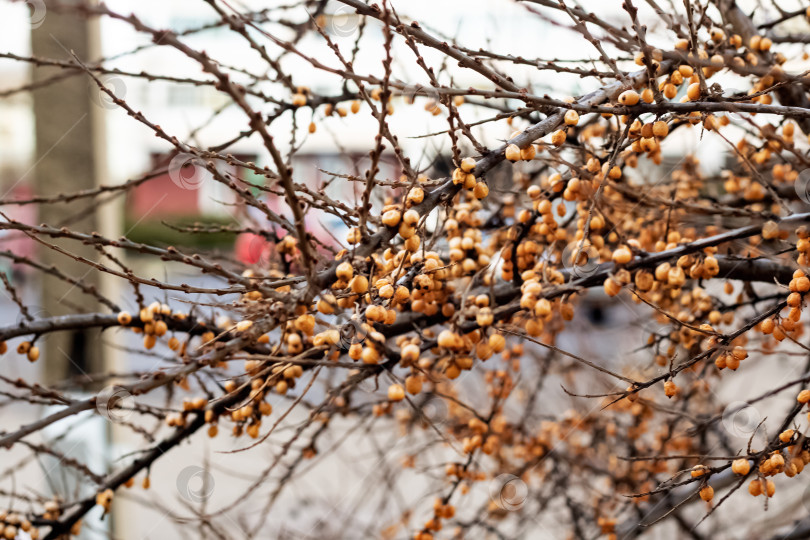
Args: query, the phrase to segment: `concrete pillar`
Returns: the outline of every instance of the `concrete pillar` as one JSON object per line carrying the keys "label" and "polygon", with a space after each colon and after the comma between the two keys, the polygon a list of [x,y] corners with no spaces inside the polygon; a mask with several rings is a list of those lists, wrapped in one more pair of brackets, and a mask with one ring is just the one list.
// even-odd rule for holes
{"label": "concrete pillar", "polygon": [[[33,91],[36,148],[34,173],[35,192],[44,196],[92,188],[98,185],[103,165],[103,130],[100,118],[104,113],[104,107],[93,82],[84,72],[75,71],[68,77]],[[71,50],[84,62],[98,57],[98,22],[48,9],[41,25],[32,29],[32,53],[37,56],[66,60],[71,59]],[[99,330],[62,332],[46,336],[43,347],[45,383],[61,380],[68,376],[101,371],[104,365]],[[51,276],[43,275],[39,316],[98,311],[101,307],[93,297]],[[96,206],[91,199],[64,204],[40,205],[38,222],[84,232],[100,231],[100,221]],[[53,264],[63,272],[97,288],[101,285],[99,271],[44,246],[38,246],[40,260],[46,264]],[[94,261],[99,259],[98,253],[92,248],[73,241],[51,240],[55,245]],[[55,68],[37,67],[32,74],[35,82],[66,71]]]}

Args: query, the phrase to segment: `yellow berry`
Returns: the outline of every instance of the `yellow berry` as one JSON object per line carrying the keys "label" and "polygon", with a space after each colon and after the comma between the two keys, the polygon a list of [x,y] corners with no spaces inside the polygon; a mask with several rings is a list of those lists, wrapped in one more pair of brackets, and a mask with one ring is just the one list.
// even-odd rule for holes
{"label": "yellow berry", "polygon": [[687,90],[687,96],[689,100],[694,101],[700,98],[701,92],[700,84],[701,83],[697,82],[690,85]]}
{"label": "yellow berry", "polygon": [[388,389],[388,399],[392,401],[400,401],[404,399],[405,395],[405,391],[402,386],[403,385],[397,384],[392,384]]}
{"label": "yellow berry", "polygon": [[744,458],[740,458],[732,462],[731,468],[734,473],[738,475],[744,476],[748,474],[750,470],[750,465],[748,460]]}
{"label": "yellow berry", "polygon": [[505,156],[507,160],[515,162],[520,160],[521,158],[520,148],[516,144],[511,144],[507,146],[505,152]]}
{"label": "yellow berry", "polygon": [[486,197],[489,193],[489,189],[485,182],[477,182],[473,191],[474,196],[478,199],[482,199]]}
{"label": "yellow berry", "polygon": [[637,91],[631,89],[625,91],[620,94],[618,100],[621,105],[628,106],[633,106],[639,103],[640,97]]}
{"label": "yellow berry", "polygon": [[662,138],[667,136],[669,132],[669,128],[667,123],[663,121],[656,121],[653,125],[653,133],[655,137]]}
{"label": "yellow berry", "polygon": [[236,329],[238,331],[243,332],[247,330],[253,326],[253,321],[249,320],[243,320],[238,323],[237,322]]}
{"label": "yellow berry", "polygon": [[714,496],[714,489],[710,486],[706,486],[701,489],[699,494],[701,499],[708,502],[712,500]]}
{"label": "yellow berry", "polygon": [[632,260],[633,256],[631,251],[626,247],[621,247],[614,251],[612,257],[613,261],[618,264],[623,265],[627,264]]}
{"label": "yellow berry", "polygon": [[566,131],[559,129],[561,130],[557,130],[552,134],[551,141],[555,146],[561,146],[565,143],[566,137]]}

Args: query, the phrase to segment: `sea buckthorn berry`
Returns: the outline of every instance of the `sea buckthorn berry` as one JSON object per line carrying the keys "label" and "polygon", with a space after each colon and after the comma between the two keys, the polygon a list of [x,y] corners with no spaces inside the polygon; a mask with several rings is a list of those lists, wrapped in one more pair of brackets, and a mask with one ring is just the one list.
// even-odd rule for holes
{"label": "sea buckthorn berry", "polygon": [[410,364],[414,363],[418,360],[421,353],[419,346],[414,344],[409,344],[402,348],[401,355],[402,360]]}
{"label": "sea buckthorn berry", "polygon": [[621,265],[625,265],[631,261],[633,257],[632,252],[626,247],[621,247],[614,251],[612,255],[612,258],[614,262]]}
{"label": "sea buckthorn berry", "polygon": [[476,316],[476,321],[479,326],[490,326],[493,322],[494,317],[491,308],[481,308]]}
{"label": "sea buckthorn berry", "polygon": [[478,182],[475,186],[473,192],[474,196],[478,199],[482,199],[486,197],[489,193],[489,189],[485,182]]}
{"label": "sea buckthorn berry", "polygon": [[412,204],[417,205],[415,204],[419,204],[423,201],[425,193],[423,189],[418,186],[414,186],[408,193],[407,197],[407,201]]}
{"label": "sea buckthorn berry", "polygon": [[113,490],[109,488],[99,493],[96,496],[96,504],[102,507],[105,513],[109,512],[113,498],[114,494]]}
{"label": "sea buckthorn berry", "polygon": [[664,386],[665,392],[666,397],[670,398],[676,395],[678,391],[678,387],[672,380],[664,382]]}
{"label": "sea buckthorn berry", "polygon": [[734,473],[738,475],[744,476],[748,474],[750,470],[750,465],[748,460],[744,458],[740,458],[732,462],[731,468]]}
{"label": "sea buckthorn berry", "polygon": [[460,166],[461,170],[467,173],[471,172],[475,168],[476,164],[475,159],[471,157],[467,157],[462,160]]}
{"label": "sea buckthorn berry", "polygon": [[350,244],[355,244],[359,243],[362,239],[362,231],[358,228],[352,228],[347,234],[347,242]]}
{"label": "sea buckthorn berry", "polygon": [[359,294],[363,294],[367,292],[369,288],[369,283],[367,277],[362,275],[357,275],[352,278],[349,284],[350,288],[353,293]]}
{"label": "sea buckthorn berry", "polygon": [[615,296],[619,294],[621,290],[622,286],[616,279],[612,277],[608,277],[604,282],[603,286],[605,293],[609,296]]}
{"label": "sea buckthorn berry", "polygon": [[461,168],[457,168],[453,170],[452,177],[452,182],[456,185],[464,184],[466,180],[467,174]]}
{"label": "sea buckthorn berry", "polygon": [[131,314],[125,311],[122,311],[118,313],[117,319],[119,324],[123,326],[129,325],[132,321],[132,317]]}
{"label": "sea buckthorn berry", "polygon": [[764,239],[768,240],[777,238],[779,235],[779,228],[777,223],[771,220],[766,222],[763,226],[761,234]]}
{"label": "sea buckthorn berry", "polygon": [[636,273],[634,280],[636,288],[643,292],[648,291],[653,288],[655,279],[651,273],[647,271],[640,271]]}
{"label": "sea buckthorn berry", "polygon": [[640,98],[639,94],[634,90],[630,89],[623,92],[619,95],[618,100],[621,105],[628,106],[634,106],[639,102]]}
{"label": "sea buckthorn berry", "polygon": [[154,311],[146,308],[140,310],[139,315],[140,320],[145,323],[152,322],[154,319]]}
{"label": "sea buckthorn berry", "polygon": [[567,125],[574,126],[578,124],[579,120],[579,115],[577,111],[573,110],[568,110],[564,116],[564,123]]}
{"label": "sea buckthorn berry", "polygon": [[521,154],[520,149],[516,144],[511,144],[507,146],[505,152],[505,156],[507,160],[515,162],[521,160]]}
{"label": "sea buckthorn berry", "polygon": [[787,443],[791,441],[795,432],[793,429],[789,429],[784,431],[779,435],[779,440],[784,443]]}
{"label": "sea buckthorn berry", "polygon": [[667,136],[669,132],[669,128],[667,123],[661,120],[654,122],[653,127],[653,132],[654,136],[659,138],[663,138]]}
{"label": "sea buckthorn berry", "polygon": [[[236,326],[236,330],[242,332],[243,332],[249,329],[254,325],[253,321],[249,320],[243,320],[239,322],[238,322]],[[160,321],[161,323],[164,321]],[[160,334],[158,333],[158,335],[162,335]]]}
{"label": "sea buckthorn berry", "polygon": [[536,147],[531,144],[521,150],[521,159],[525,161],[532,161],[536,156]]}
{"label": "sea buckthorn berry", "polygon": [[354,271],[350,262],[344,261],[337,266],[336,271],[336,275],[340,280],[347,281],[351,279]]}
{"label": "sea buckthorn berry", "polygon": [[714,256],[709,256],[704,259],[703,263],[703,267],[706,272],[710,277],[714,277],[719,273],[720,269],[718,260]]}
{"label": "sea buckthorn berry", "polygon": [[687,96],[690,101],[695,101],[699,99],[701,95],[700,83],[696,82],[697,83],[690,84],[687,90]]}
{"label": "sea buckthorn berry", "polygon": [[561,146],[565,143],[566,137],[566,132],[563,130],[557,130],[552,133],[551,142],[556,146]]}
{"label": "sea buckthorn berry", "polygon": [[412,395],[415,395],[420,393],[422,389],[422,378],[418,375],[411,375],[406,378],[405,384],[405,388],[408,393]]}
{"label": "sea buckthorn berry", "polygon": [[505,348],[506,342],[504,336],[500,334],[492,334],[489,339],[489,345],[495,353],[501,353]]}
{"label": "sea buckthorn berry", "polygon": [[383,224],[389,227],[394,227],[398,225],[402,216],[398,210],[389,210],[383,214],[382,219]]}
{"label": "sea buckthorn berry", "polygon": [[810,400],[810,390],[806,389],[800,392],[797,397],[797,401],[802,404],[807,404]]}
{"label": "sea buckthorn berry", "polygon": [[152,333],[159,337],[160,337],[166,334],[168,330],[168,327],[165,321],[159,320],[154,323]]}
{"label": "sea buckthorn berry", "polygon": [[394,401],[402,401],[405,396],[405,391],[401,384],[393,384],[389,386],[387,393],[389,400]]}
{"label": "sea buckthorn berry", "polygon": [[333,314],[335,310],[336,300],[334,296],[330,294],[326,294],[321,297],[317,303],[317,308],[320,313],[325,314]]}
{"label": "sea buckthorn berry", "polygon": [[30,362],[34,362],[38,360],[40,355],[39,347],[35,346],[31,346],[29,350],[27,352],[27,357]]}
{"label": "sea buckthorn berry", "polygon": [[725,38],[725,34],[723,30],[717,27],[713,27],[710,31],[710,39],[716,43],[722,42]]}
{"label": "sea buckthorn berry", "polygon": [[419,213],[413,209],[408,209],[404,214],[402,218],[403,222],[404,223],[409,226],[414,226],[419,221],[420,217]]}
{"label": "sea buckthorn berry", "polygon": [[714,489],[710,486],[707,485],[702,488],[699,493],[701,499],[707,502],[712,500],[714,496]]}

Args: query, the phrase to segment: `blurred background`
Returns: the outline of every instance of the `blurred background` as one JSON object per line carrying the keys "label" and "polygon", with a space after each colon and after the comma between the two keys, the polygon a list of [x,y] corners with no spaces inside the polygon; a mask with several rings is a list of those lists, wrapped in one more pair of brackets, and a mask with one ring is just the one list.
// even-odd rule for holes
{"label": "blurred background", "polygon": [[[130,116],[83,71],[48,65],[35,67],[34,56],[69,62],[73,53],[89,66],[105,58],[104,66],[129,73],[161,74],[156,80],[107,72],[98,79],[127,105],[181,140],[200,148],[224,146],[238,160],[267,166],[269,159],[257,136],[227,143],[248,126],[243,114],[211,86],[189,82],[205,77],[197,65],[170,48],[157,45],[123,21],[76,18],[51,9],[46,1],[1,2],[0,10],[0,219],[64,226],[140,242],[204,252],[248,265],[260,262],[275,245],[251,233],[190,234],[188,226],[273,227],[250,209],[239,206],[232,194],[193,163],[166,171],[174,148]],[[398,444],[395,424],[389,433],[359,430],[346,438],[352,419],[334,420],[333,450],[326,459],[314,459],[289,494],[240,499],[240,494],[267,475],[278,479],[285,467],[268,472],[293,427],[309,412],[295,410],[269,442],[244,453],[227,433],[210,440],[202,433],[158,462],[150,473],[151,489],[140,489],[141,479],[115,503],[112,515],[100,521],[98,508],[86,523],[80,538],[143,538],[214,537],[219,526],[231,536],[256,525],[252,516],[273,499],[273,509],[262,523],[267,538],[366,537],[361,526],[379,521],[366,486],[383,483],[374,462],[403,462],[419,450]],[[403,18],[429,13],[430,31],[455,38],[466,46],[563,62],[599,58],[588,42],[576,38],[556,20],[527,15],[527,7],[516,2],[412,0],[394,3]],[[334,178],[333,172],[360,174],[377,127],[369,115],[307,118],[308,112],[282,118],[274,126],[283,152],[296,132],[301,148],[294,156],[295,179],[349,206],[359,199],[358,183]],[[136,334],[64,332],[46,343],[42,361],[33,365],[8,355],[0,360],[4,377],[51,382],[70,379],[80,390],[83,376],[104,370],[123,373],[144,372],[167,360],[169,350],[146,355]],[[233,69],[259,73],[268,68],[240,36],[217,24],[219,17],[202,1],[108,0],[110,9],[134,14],[150,26],[180,32],[183,41]],[[651,324],[633,304],[592,293],[558,345],[574,353],[620,364],[630,357]],[[143,439],[125,424],[137,418],[91,413],[53,426],[42,443],[87,461],[97,474],[127,461]],[[446,137],[419,137],[446,129],[445,117],[409,113],[403,98],[397,98],[391,124],[412,159],[436,178],[448,175],[449,148]],[[16,449],[0,451],[0,463],[16,465],[0,479],[0,498],[23,488],[37,494],[55,493],[70,499],[81,492],[73,470],[57,460],[35,461]],[[87,304],[88,298],[3,256],[0,266],[36,318],[103,308]],[[134,291],[125,283],[44,248],[23,235],[1,231],[1,251],[51,263],[136,311]],[[701,138],[696,130],[679,133],[664,146],[664,167],[642,163],[635,174],[659,183],[689,154],[695,155],[706,175],[718,172],[728,158],[727,147],[716,137]],[[217,286],[218,281],[134,252],[116,252],[136,274],[194,286]],[[551,75],[528,67],[513,76],[537,94],[578,95],[593,89],[594,81],[564,74]],[[321,93],[339,94],[344,81],[291,54],[282,60],[297,82]],[[361,23],[348,7],[329,3],[320,22],[338,44],[352,47]],[[100,198],[106,204],[15,204],[11,202],[127,183],[135,187]],[[339,249],[348,229],[331,214],[315,211],[307,214],[307,226],[321,242]],[[365,26],[355,67],[359,71],[379,72],[383,35],[378,25]],[[0,430],[11,431],[50,411],[1,401]],[[425,83],[408,49],[402,45],[394,58],[398,78]],[[0,291],[0,325],[16,325],[22,315],[7,290]],[[317,33],[309,33],[298,44],[313,57],[331,58],[331,52]],[[548,415],[569,408],[569,400],[557,384],[547,384]],[[615,2],[592,0],[581,4],[607,19],[622,20]],[[494,125],[482,139],[491,145],[508,138],[513,128],[504,124]],[[457,88],[481,84],[469,72],[449,66]],[[200,506],[225,516],[214,525],[197,523],[193,517]],[[178,309],[186,306],[184,299],[145,287],[144,291]],[[557,538],[554,520],[538,518],[538,538]],[[357,536],[333,528],[345,514],[354,514]],[[386,155],[380,178],[396,179],[400,174],[394,159]],[[257,189],[255,193],[281,215],[288,214],[283,203]],[[809,66],[798,52],[784,68],[799,73]],[[295,30],[276,23],[267,28],[282,39],[292,39]],[[309,17],[304,7],[290,6],[285,17],[299,22]],[[169,396],[148,396],[137,401],[160,407],[168,404]],[[746,90],[729,75],[716,79],[730,91]],[[807,24],[798,17],[785,28],[792,33],[808,32]],[[245,1],[250,10],[280,6],[278,2]],[[281,87],[269,79],[258,87],[270,97]],[[231,173],[256,185],[263,182],[234,167]],[[427,491],[414,480],[403,495]],[[426,51],[426,63],[437,66],[443,59]],[[617,58],[622,69],[632,69],[632,59]],[[669,48],[667,40],[657,42],[651,30],[651,44]],[[306,128],[311,120],[318,126],[313,134]]]}

